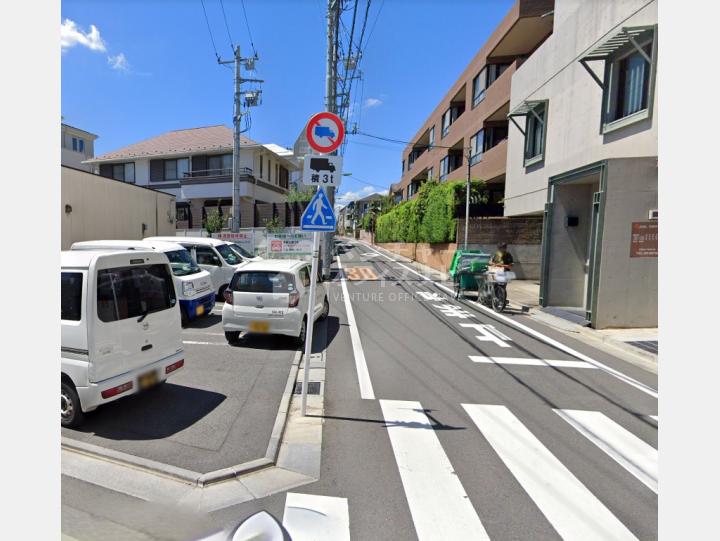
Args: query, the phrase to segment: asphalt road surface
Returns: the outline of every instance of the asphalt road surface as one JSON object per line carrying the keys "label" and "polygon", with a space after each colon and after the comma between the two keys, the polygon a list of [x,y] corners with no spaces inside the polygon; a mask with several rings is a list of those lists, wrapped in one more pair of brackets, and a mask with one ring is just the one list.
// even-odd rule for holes
{"label": "asphalt road surface", "polygon": [[[418,273],[418,269],[357,241],[339,242],[336,277],[328,285],[332,316],[338,317],[338,330],[328,345],[321,471],[320,481],[291,491],[215,512],[207,521],[222,527],[264,508],[286,524],[291,534],[303,530],[292,510],[306,502],[324,502],[326,530],[306,539],[341,539],[366,540],[434,540],[657,539],[657,376],[550,329],[517,312],[497,316],[473,302],[454,300],[449,292]],[[138,537],[189,538],[167,527],[137,525],[127,518],[122,526],[138,531]],[[94,507],[96,515],[113,521],[113,499],[108,495],[107,504]],[[74,502],[71,482],[63,496]]]}

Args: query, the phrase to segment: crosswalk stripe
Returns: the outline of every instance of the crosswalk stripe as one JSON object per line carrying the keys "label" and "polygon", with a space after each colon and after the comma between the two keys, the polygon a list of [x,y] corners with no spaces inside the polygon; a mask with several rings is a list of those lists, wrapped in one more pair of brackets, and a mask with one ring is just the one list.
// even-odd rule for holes
{"label": "crosswalk stripe", "polygon": [[629,472],[657,494],[658,490],[658,451],[601,413],[594,411],[570,410],[554,409],[556,413]]}
{"label": "crosswalk stripe", "polygon": [[658,415],[649,415],[648,417],[652,418],[653,419],[657,422],[658,420]]}
{"label": "crosswalk stripe", "polygon": [[574,476],[505,406],[495,405],[463,404],[463,407],[504,463],[561,537],[565,540],[636,540],[635,536]]}
{"label": "crosswalk stripe", "polygon": [[584,361],[574,360],[553,360],[529,358],[503,357],[498,357],[478,356],[472,355],[468,357],[475,363],[496,364],[516,365],[537,366],[557,367],[568,368],[588,368],[593,369],[598,368]]}
{"label": "crosswalk stripe", "polygon": [[283,525],[294,541],[350,541],[348,502],[345,498],[287,492],[283,521]]}
{"label": "crosswalk stripe", "polygon": [[457,540],[461,539],[490,540],[481,522],[420,403],[412,401],[379,400],[405,493],[419,540]]}

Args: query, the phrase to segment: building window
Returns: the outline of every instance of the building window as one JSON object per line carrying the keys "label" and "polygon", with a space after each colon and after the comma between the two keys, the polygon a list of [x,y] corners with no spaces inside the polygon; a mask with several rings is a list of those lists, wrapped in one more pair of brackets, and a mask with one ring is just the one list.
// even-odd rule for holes
{"label": "building window", "polygon": [[84,139],[75,137],[72,137],[72,150],[78,152],[84,153]]}
{"label": "building window", "polygon": [[432,180],[434,176],[434,168],[432,167],[431,166],[428,170],[428,180]]}
{"label": "building window", "polygon": [[428,148],[430,149],[434,146],[435,138],[434,126],[432,126],[429,131],[429,143]]}
{"label": "building window", "polygon": [[402,173],[406,172],[405,171],[405,161],[403,158],[402,163]]}
{"label": "building window", "polygon": [[208,156],[208,175],[223,175],[232,174],[232,166],[233,154],[224,154],[222,155]]}
{"label": "building window", "polygon": [[473,80],[472,85],[473,96],[472,99],[472,107],[476,106],[484,99],[486,86],[486,77],[487,69],[485,66]]}
{"label": "building window", "polygon": [[604,126],[624,119],[636,115],[639,120],[648,116],[648,109],[652,99],[651,84],[651,77],[654,73],[653,59],[654,43],[654,35],[639,44],[639,50],[632,44],[622,49],[607,59],[604,98]]}
{"label": "building window", "polygon": [[487,82],[486,87],[490,87],[502,74],[509,67],[510,63],[497,63],[495,64],[491,64],[487,66]]}
{"label": "building window", "polygon": [[439,178],[441,182],[446,180],[449,171],[448,166],[449,168],[449,156],[446,156],[441,160],[440,165],[440,176]]}
{"label": "building window", "polygon": [[259,162],[259,177],[262,178],[263,174],[263,159],[261,155]]}
{"label": "building window", "polygon": [[133,183],[135,182],[135,165],[133,161],[129,163],[121,164],[112,164],[111,177],[116,180],[128,182]]}
{"label": "building window", "polygon": [[541,102],[528,111],[526,124],[525,143],[525,166],[538,162],[542,160],[544,156],[545,146],[545,138],[547,119],[547,103]]}
{"label": "building window", "polygon": [[164,160],[164,180],[178,180],[186,178],[189,170],[189,161],[187,158],[172,160]]}
{"label": "building window", "polygon": [[441,126],[441,137],[445,137],[448,133],[451,122],[451,109],[449,109],[442,115]]}
{"label": "building window", "polygon": [[470,141],[471,153],[470,164],[473,165],[481,161],[484,148],[484,139],[485,133],[484,129],[480,129],[476,134],[471,137]]}

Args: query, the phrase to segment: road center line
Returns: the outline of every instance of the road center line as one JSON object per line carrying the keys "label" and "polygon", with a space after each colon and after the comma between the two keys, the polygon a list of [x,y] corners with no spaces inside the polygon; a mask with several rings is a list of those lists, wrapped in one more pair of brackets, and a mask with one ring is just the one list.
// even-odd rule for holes
{"label": "road center line", "polygon": [[[374,400],[375,396],[368,369],[353,310],[350,299],[345,276],[343,271],[340,280],[343,293],[343,298],[349,326],[354,357],[360,390],[361,398],[366,399]],[[340,255],[338,255],[337,260],[338,267],[342,272],[342,265]]]}
{"label": "road center line", "polygon": [[596,369],[597,367],[584,361],[566,360],[553,360],[530,358],[502,357],[474,356],[472,355],[468,357],[475,363],[490,364],[520,365],[531,366],[570,368],[583,368]]}
{"label": "road center line", "polygon": [[[574,357],[594,365],[608,374],[655,398],[658,398],[658,391],[643,383],[581,353],[525,325],[503,315],[495,312],[488,308],[474,301],[469,301],[491,316],[517,328],[554,347]],[[387,259],[399,264],[410,271],[428,281],[432,282],[438,287],[454,296],[454,291],[440,283],[434,281],[422,274],[378,251],[366,245],[368,249],[373,250],[382,255]]]}
{"label": "road center line", "polygon": [[417,536],[420,541],[451,540],[490,540],[481,522],[420,403],[412,401],[379,400]]}

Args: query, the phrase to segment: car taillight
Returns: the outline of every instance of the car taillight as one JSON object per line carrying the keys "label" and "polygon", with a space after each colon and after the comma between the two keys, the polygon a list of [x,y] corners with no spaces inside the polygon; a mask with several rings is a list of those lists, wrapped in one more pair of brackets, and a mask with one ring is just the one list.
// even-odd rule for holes
{"label": "car taillight", "polygon": [[133,387],[133,382],[131,381],[121,385],[102,391],[101,394],[102,398],[105,399],[112,397],[132,389]]}
{"label": "car taillight", "polygon": [[300,299],[300,295],[298,291],[294,291],[289,293],[289,302],[288,306],[291,307],[297,307],[299,303]]}
{"label": "car taillight", "polygon": [[223,292],[223,295],[225,302],[232,305],[233,303],[233,292],[227,289]]}
{"label": "car taillight", "polygon": [[166,375],[184,366],[184,359],[182,359],[170,365],[166,366],[165,371]]}

